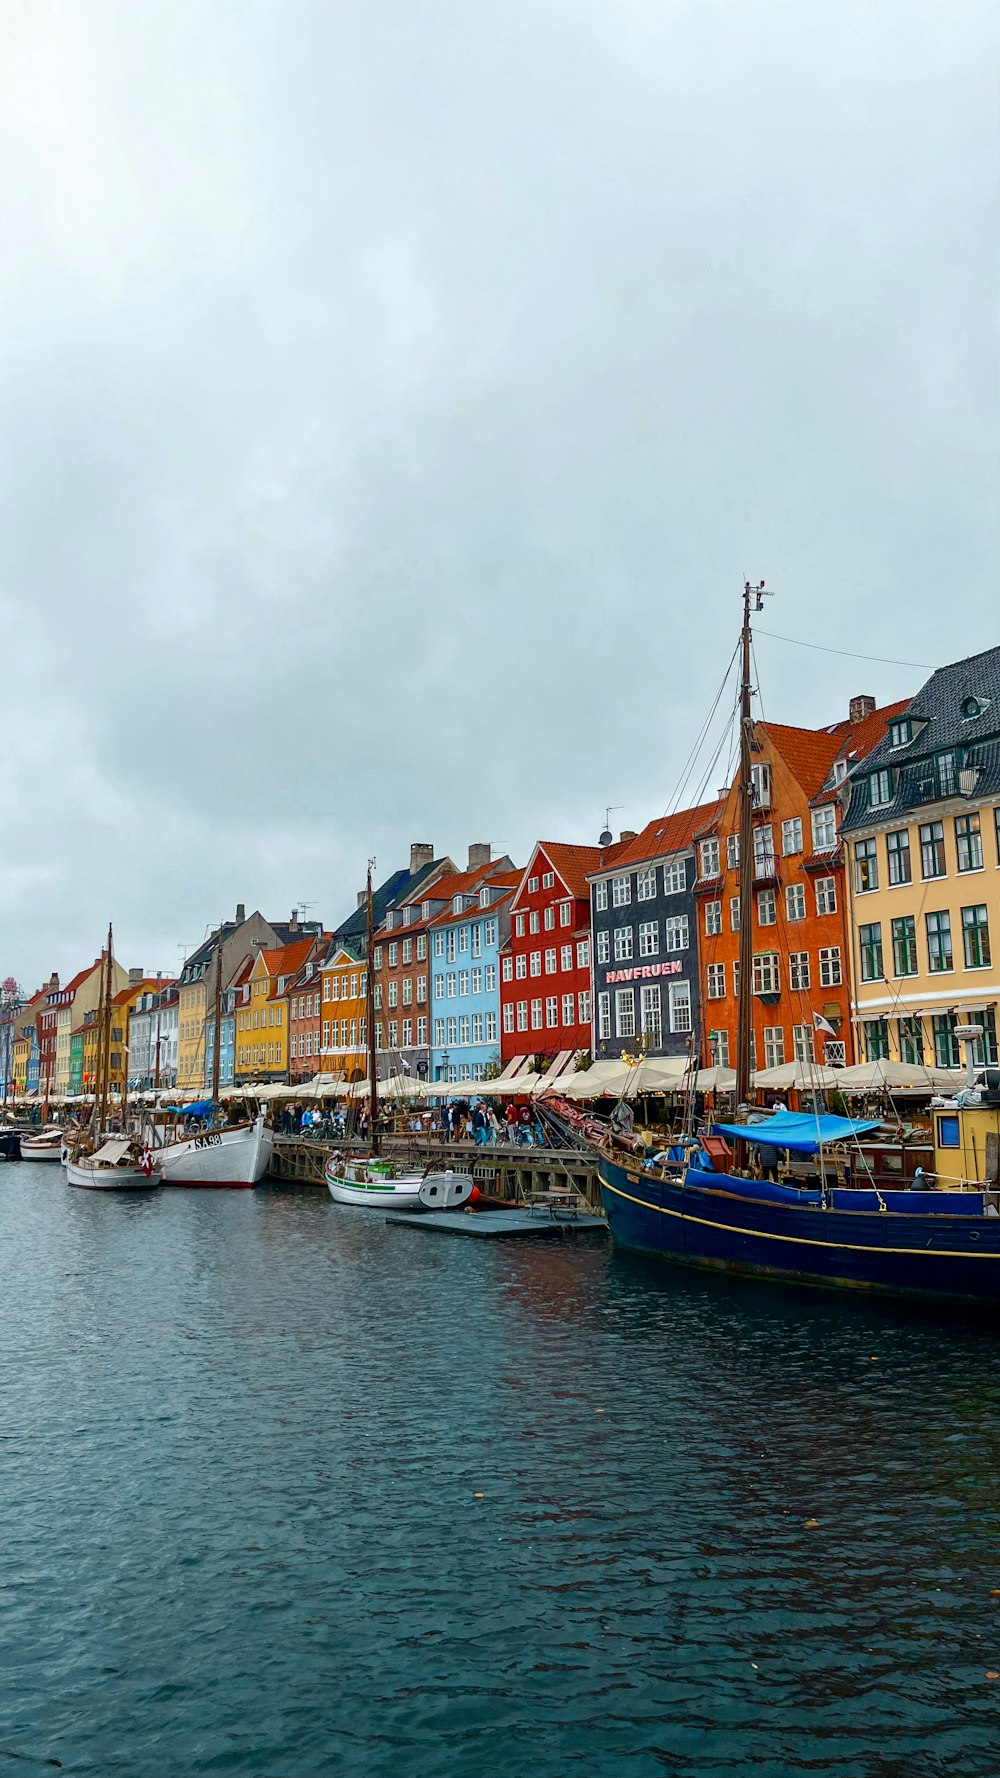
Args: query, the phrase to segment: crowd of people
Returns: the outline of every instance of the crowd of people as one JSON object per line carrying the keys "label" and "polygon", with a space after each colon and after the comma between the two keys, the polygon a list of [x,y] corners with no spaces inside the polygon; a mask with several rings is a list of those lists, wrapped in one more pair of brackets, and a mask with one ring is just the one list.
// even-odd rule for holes
{"label": "crowd of people", "polygon": [[[413,1109],[405,1116],[405,1127],[413,1135],[430,1135],[437,1131],[449,1142],[472,1141],[478,1146],[546,1147],[544,1128],[537,1112],[529,1103],[511,1101],[498,1109],[483,1099],[445,1101],[439,1111]],[[353,1118],[338,1108],[315,1108],[286,1105],[273,1118],[278,1133],[322,1140],[354,1136],[366,1142],[370,1135],[370,1116],[367,1104],[358,1107]],[[379,1134],[392,1134],[399,1114],[384,1106],[379,1115]]]}

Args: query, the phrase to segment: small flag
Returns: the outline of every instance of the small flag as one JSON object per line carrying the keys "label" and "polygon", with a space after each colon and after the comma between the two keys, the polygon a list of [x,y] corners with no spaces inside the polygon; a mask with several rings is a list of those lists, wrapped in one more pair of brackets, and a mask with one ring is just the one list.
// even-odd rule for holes
{"label": "small flag", "polygon": [[399,1060],[401,1066],[406,1072],[410,1072],[410,1065],[404,1057],[400,1056]]}
{"label": "small flag", "polygon": [[833,1026],[823,1017],[819,1014],[814,1012],[813,1017],[814,1028],[818,1031],[822,1031],[834,1037],[836,1036],[836,1032]]}

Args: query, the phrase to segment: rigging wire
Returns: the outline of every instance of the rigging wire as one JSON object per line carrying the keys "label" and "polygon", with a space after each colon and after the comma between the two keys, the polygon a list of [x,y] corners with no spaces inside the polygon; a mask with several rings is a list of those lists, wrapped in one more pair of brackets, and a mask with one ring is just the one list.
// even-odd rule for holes
{"label": "rigging wire", "polygon": [[754,634],[765,636],[814,651],[881,664],[889,664],[929,671],[935,670],[931,664],[900,660],[889,657],[878,657],[852,651],[848,651],[789,637],[755,627]]}

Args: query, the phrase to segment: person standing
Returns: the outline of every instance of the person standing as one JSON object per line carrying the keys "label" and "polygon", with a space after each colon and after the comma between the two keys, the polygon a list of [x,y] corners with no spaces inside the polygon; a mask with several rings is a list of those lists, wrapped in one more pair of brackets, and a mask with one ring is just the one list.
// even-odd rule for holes
{"label": "person standing", "polygon": [[513,1100],[509,1100],[506,1107],[505,1115],[506,1131],[508,1143],[512,1146],[516,1144],[518,1123],[518,1109]]}

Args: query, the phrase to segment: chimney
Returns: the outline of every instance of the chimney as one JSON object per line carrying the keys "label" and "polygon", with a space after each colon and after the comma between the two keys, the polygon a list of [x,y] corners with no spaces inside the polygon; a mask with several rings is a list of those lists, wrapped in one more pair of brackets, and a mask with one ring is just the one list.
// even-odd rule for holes
{"label": "chimney", "polygon": [[141,968],[130,968],[128,972],[128,982],[130,987],[134,987],[144,980],[144,970]]}
{"label": "chimney", "polygon": [[635,830],[622,830],[620,833],[620,842],[622,843],[633,840],[637,837]]}
{"label": "chimney", "polygon": [[237,926],[245,922],[245,904],[239,903],[236,907],[236,922]]}
{"label": "chimney", "polygon": [[429,844],[413,842],[410,849],[410,875],[414,876],[434,861],[434,846]]}
{"label": "chimney", "polygon": [[59,977],[58,972],[53,972],[48,983],[48,991],[57,991],[59,988]]}
{"label": "chimney", "polygon": [[365,906],[367,899],[367,889],[363,889],[357,892],[357,898],[356,905],[359,909]]}
{"label": "chimney", "polygon": [[299,929],[298,908],[292,908],[289,923],[289,930],[297,932]]}
{"label": "chimney", "polygon": [[468,870],[473,871],[491,863],[491,845],[487,843],[470,843],[468,850]]}
{"label": "chimney", "polygon": [[861,723],[876,710],[876,702],[875,698],[866,694],[861,694],[851,698],[849,706],[849,719],[852,725]]}

